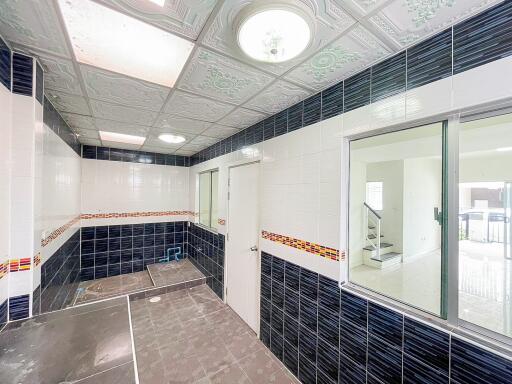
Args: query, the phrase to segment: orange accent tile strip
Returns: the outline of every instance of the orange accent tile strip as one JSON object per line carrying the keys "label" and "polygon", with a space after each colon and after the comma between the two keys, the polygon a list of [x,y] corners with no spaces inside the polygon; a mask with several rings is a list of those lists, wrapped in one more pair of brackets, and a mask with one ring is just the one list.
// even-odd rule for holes
{"label": "orange accent tile strip", "polygon": [[80,216],[77,216],[62,226],[51,232],[51,234],[41,241],[41,246],[44,247],[51,243],[52,241],[56,239],[65,232],[69,228],[80,220]]}
{"label": "orange accent tile strip", "polygon": [[15,272],[29,270],[31,269],[31,258],[23,258],[19,259],[11,259],[10,262],[10,272]]}
{"label": "orange accent tile strip", "polygon": [[7,275],[9,271],[9,261],[5,261],[4,263],[0,263],[0,279]]}
{"label": "orange accent tile strip", "polygon": [[33,263],[36,268],[41,262],[41,254],[39,252],[34,256],[34,260]]}
{"label": "orange accent tile strip", "polygon": [[344,260],[345,256],[344,252],[340,252],[339,250],[302,240],[286,236],[268,232],[266,231],[262,231],[262,237],[265,239],[298,249],[303,251],[323,257],[328,259],[337,261]]}
{"label": "orange accent tile strip", "polygon": [[95,219],[123,218],[134,217],[151,217],[174,216],[185,216],[194,215],[194,212],[188,211],[149,211],[147,212],[137,212],[115,213],[109,213],[87,214],[83,214],[80,216],[82,220]]}

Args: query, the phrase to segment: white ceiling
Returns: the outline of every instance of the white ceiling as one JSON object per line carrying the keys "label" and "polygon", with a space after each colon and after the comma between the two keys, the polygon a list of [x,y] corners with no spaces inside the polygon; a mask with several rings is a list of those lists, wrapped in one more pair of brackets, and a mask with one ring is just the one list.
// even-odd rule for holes
{"label": "white ceiling", "polygon": [[[284,63],[264,64],[251,61],[239,51],[233,31],[233,23],[239,11],[254,1],[242,0],[167,0],[162,9],[148,0],[94,0],[116,10],[195,42],[195,47],[173,89],[79,63],[75,60],[56,0],[2,0],[0,4],[0,33],[17,49],[37,56],[46,70],[45,89],[48,96],[74,131],[78,133],[83,144],[102,145],[97,132],[103,130],[148,136],[141,150],[191,155],[313,94],[457,22],[502,0],[301,0],[315,16],[315,34],[311,45],[298,57]],[[183,144],[166,144],[156,138],[161,132],[180,133],[188,140]]]}

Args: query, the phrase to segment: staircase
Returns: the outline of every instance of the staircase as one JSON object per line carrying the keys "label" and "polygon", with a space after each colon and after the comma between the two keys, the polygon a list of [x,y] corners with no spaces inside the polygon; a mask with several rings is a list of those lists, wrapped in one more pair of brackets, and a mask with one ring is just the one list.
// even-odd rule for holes
{"label": "staircase", "polygon": [[402,254],[395,252],[394,253],[393,244],[384,241],[384,236],[381,229],[381,216],[366,203],[364,204],[365,229],[365,241],[367,245],[363,249],[363,254],[364,264],[375,268],[382,269],[401,263],[402,259]]}

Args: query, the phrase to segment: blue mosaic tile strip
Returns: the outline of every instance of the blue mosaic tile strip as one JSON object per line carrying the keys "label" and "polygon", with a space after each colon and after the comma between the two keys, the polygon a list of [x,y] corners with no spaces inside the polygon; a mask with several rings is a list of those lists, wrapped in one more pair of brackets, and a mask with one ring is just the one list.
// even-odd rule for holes
{"label": "blue mosaic tile strip", "polygon": [[288,111],[284,110],[275,115],[274,132],[274,136],[276,137],[284,134],[287,133],[288,115]]}
{"label": "blue mosaic tile strip", "polygon": [[316,384],[316,364],[312,362],[305,356],[299,353],[299,375],[298,377],[302,384]]}
{"label": "blue mosaic tile strip", "polygon": [[413,358],[406,354],[404,354],[403,367],[403,384],[448,384],[449,380],[448,376],[428,366]]}
{"label": "blue mosaic tile strip", "polygon": [[378,337],[395,347],[402,348],[403,328],[403,315],[400,314],[390,309],[381,306],[374,303],[369,303],[368,320],[368,332]]}
{"label": "blue mosaic tile strip", "polygon": [[339,362],[339,353],[338,348],[333,346],[320,338],[318,340],[318,348],[317,365],[319,375],[320,371],[325,376],[324,380],[326,379],[335,383],[337,383],[338,378]]}
{"label": "blue mosaic tile strip", "polygon": [[318,310],[318,336],[330,343],[330,344],[338,349],[340,337],[339,339],[340,332],[339,330],[340,324],[340,319],[338,315],[333,313],[329,310],[325,308],[321,305],[319,305]]}
{"label": "blue mosaic tile strip", "polygon": [[301,102],[291,107],[287,110],[288,114],[288,132],[289,132],[302,128],[303,124],[303,102]]}
{"label": "blue mosaic tile strip", "polygon": [[285,365],[290,371],[293,374],[297,377],[298,375],[298,364],[299,366],[298,357],[298,349],[287,343],[285,339],[284,346],[284,351],[283,362]]}
{"label": "blue mosaic tile strip", "polygon": [[147,164],[178,166],[186,167],[190,166],[190,158],[185,156],[173,155],[168,155],[156,153],[129,150],[113,148],[84,145],[82,147],[82,157],[87,159],[108,160],[112,161],[131,162]]}
{"label": "blue mosaic tile strip", "polygon": [[[302,102],[303,107],[302,128],[306,126],[368,104],[404,90],[404,77],[407,77],[407,89],[412,89],[447,77],[452,74],[452,29],[450,28],[427,40],[419,43],[385,62],[379,63],[345,81],[345,92],[343,91],[344,83],[340,82],[321,92],[310,97]],[[455,65],[453,69],[457,73],[485,64],[512,54],[511,1],[506,1],[456,26],[456,35],[454,61]],[[191,163],[193,165],[209,160],[217,156],[236,150],[233,146],[225,151],[211,150],[218,144],[214,145],[192,156]],[[275,115],[259,123],[265,126],[263,138],[255,143],[274,138],[274,128],[273,123]],[[299,128],[298,120],[291,120],[297,106],[293,106],[288,109],[288,132]],[[372,80],[367,79],[370,71],[377,71]],[[407,69],[404,65],[403,55],[407,55]]]}
{"label": "blue mosaic tile strip", "polygon": [[340,321],[340,350],[344,355],[348,357],[353,361],[366,367],[367,345],[368,337],[366,327],[364,328],[359,327],[346,320],[342,319]]}
{"label": "blue mosaic tile strip", "polygon": [[318,300],[319,304],[336,315],[340,314],[339,313],[340,307],[340,290],[337,281],[328,278],[321,275],[319,277]]}
{"label": "blue mosaic tile strip", "polygon": [[365,367],[358,364],[353,361],[345,355],[341,354],[340,356],[339,377],[339,384],[360,384],[366,382],[366,371]]}
{"label": "blue mosaic tile strip", "polygon": [[7,316],[8,312],[8,299],[5,299],[3,303],[1,304],[0,305],[0,329],[8,320]]}
{"label": "blue mosaic tile strip", "polygon": [[284,319],[284,328],[283,333],[285,341],[295,348],[297,349],[299,345],[299,324],[298,320],[291,317],[285,314]]}
{"label": "blue mosaic tile strip", "polygon": [[2,38],[0,36],[0,82],[9,90],[11,90],[11,58],[12,54],[10,49]]}
{"label": "blue mosaic tile strip", "polygon": [[482,384],[486,383],[501,384],[508,384],[512,382],[512,361],[491,353],[459,338],[453,337],[451,345],[451,379],[466,384]]}
{"label": "blue mosaic tile strip", "polygon": [[29,309],[30,295],[26,294],[27,295],[22,295],[9,298],[9,321],[19,320],[29,317]]}
{"label": "blue mosaic tile strip", "polygon": [[293,290],[285,286],[285,303],[284,307],[285,313],[297,321],[299,319],[300,309],[299,310],[300,303],[299,294]]}
{"label": "blue mosaic tile strip", "polygon": [[407,89],[411,89],[422,86],[435,81],[448,77],[452,75],[452,29],[450,28],[407,50]]}
{"label": "blue mosaic tile strip", "polygon": [[44,73],[42,67],[38,64],[40,63],[36,63],[36,91],[35,93],[36,99],[41,105],[43,104],[44,92]]}
{"label": "blue mosaic tile strip", "polygon": [[454,27],[453,45],[454,57],[453,67],[454,75],[502,58],[512,55],[512,2],[508,0],[490,9],[459,24]]}
{"label": "blue mosaic tile strip", "polygon": [[325,90],[321,94],[321,100],[322,120],[330,118],[338,115],[343,113],[344,97],[344,84],[345,83],[341,82]]}
{"label": "blue mosaic tile strip", "polygon": [[368,301],[365,299],[348,293],[344,291],[341,291],[340,296],[340,316],[358,326],[367,329],[367,319]]}
{"label": "blue mosaic tile strip", "polygon": [[378,379],[385,383],[401,383],[402,373],[402,355],[401,350],[390,345],[377,337],[370,334],[368,342],[368,373],[372,374]]}
{"label": "blue mosaic tile strip", "polygon": [[12,92],[18,94],[29,96],[32,96],[33,78],[33,58],[28,56],[23,55],[15,52],[12,57],[12,77],[13,81],[12,88]]}
{"label": "blue mosaic tile strip", "polygon": [[371,68],[368,69],[349,78],[345,82],[344,112],[348,112],[366,105],[370,104],[371,92]]}
{"label": "blue mosaic tile strip", "polygon": [[404,51],[374,66],[371,71],[371,102],[373,103],[388,97],[404,92],[406,87],[406,52]]}
{"label": "blue mosaic tile strip", "polygon": [[445,332],[434,329],[424,324],[405,317],[404,328],[404,353],[409,355],[429,366],[448,375],[449,369],[449,335]]}

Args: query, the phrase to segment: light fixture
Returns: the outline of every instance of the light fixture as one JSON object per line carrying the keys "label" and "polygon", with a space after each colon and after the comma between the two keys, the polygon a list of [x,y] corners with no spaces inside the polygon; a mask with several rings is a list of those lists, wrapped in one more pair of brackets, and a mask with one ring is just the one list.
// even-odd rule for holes
{"label": "light fixture", "polygon": [[186,40],[104,6],[90,0],[59,0],[59,4],[76,59],[80,62],[169,87],[173,86],[192,50],[194,44]]}
{"label": "light fixture", "polygon": [[239,46],[246,55],[255,60],[273,63],[283,62],[292,59],[304,51],[310,43],[313,31],[311,19],[306,11],[296,5],[285,3],[281,4],[267,3],[262,5],[258,5],[253,7],[249,6],[240,13],[238,21],[237,37]]}
{"label": "light fixture", "polygon": [[117,133],[115,132],[99,131],[99,134],[102,141],[122,143],[127,144],[138,145],[142,145],[145,141],[145,137]]}
{"label": "light fixture", "polygon": [[512,147],[500,147],[502,148],[497,148],[496,151],[501,152],[505,152],[512,151]]}
{"label": "light fixture", "polygon": [[183,142],[186,140],[185,137],[179,135],[167,134],[160,134],[158,138],[163,141],[167,143],[178,144]]}

